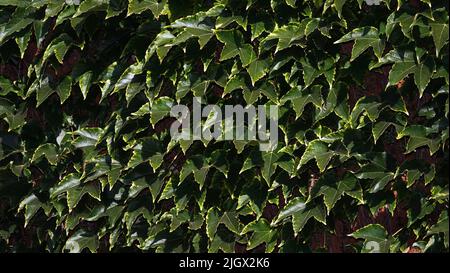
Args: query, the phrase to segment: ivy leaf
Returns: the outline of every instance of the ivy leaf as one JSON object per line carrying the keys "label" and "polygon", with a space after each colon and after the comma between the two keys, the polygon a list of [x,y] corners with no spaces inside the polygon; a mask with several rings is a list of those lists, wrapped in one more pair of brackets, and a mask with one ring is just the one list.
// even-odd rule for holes
{"label": "ivy leaf", "polygon": [[65,56],[70,47],[70,46],[74,44],[72,39],[68,35],[64,34],[62,34],[62,35],[52,41],[45,51],[41,60],[42,62],[46,60],[52,55],[54,55],[58,61],[58,62],[62,64]]}
{"label": "ivy leaf", "polygon": [[366,248],[368,243],[372,243],[369,247],[373,248],[367,250],[378,252],[387,252],[389,246],[388,235],[384,227],[378,224],[371,224],[357,230],[349,235],[355,238],[360,239],[364,239],[366,243]]}
{"label": "ivy leaf", "polygon": [[128,9],[128,13],[127,15],[129,16],[133,14],[139,14],[146,10],[150,9],[155,18],[159,18],[159,16],[166,13],[166,10],[167,0],[130,0],[129,2]]}
{"label": "ivy leaf", "polygon": [[[25,28],[31,24],[34,20],[32,18],[22,17],[20,13],[16,12],[12,15],[16,15],[14,17],[5,24],[1,24],[0,27],[0,45],[1,45],[8,40],[9,36]],[[23,14],[26,15],[28,14]]]}
{"label": "ivy leaf", "polygon": [[326,168],[329,162],[334,154],[334,152],[329,150],[327,145],[323,142],[319,140],[312,140],[308,145],[305,151],[300,160],[300,161],[299,165],[297,169],[298,169],[302,166],[307,163],[312,159],[315,159],[318,167],[321,172],[323,172]]}
{"label": "ivy leaf", "polygon": [[156,140],[151,138],[144,138],[139,141],[135,147],[133,147],[133,153],[128,163],[127,168],[128,169],[129,169],[133,168],[146,161],[151,159],[154,155],[161,154],[162,150],[160,143]]}
{"label": "ivy leaf", "polygon": [[278,39],[277,47],[275,52],[280,51],[298,43],[301,38],[305,36],[305,25],[298,23],[292,23],[287,25],[280,28],[277,28],[266,37],[264,41],[269,41],[274,39]]}
{"label": "ivy leaf", "polygon": [[419,90],[421,97],[425,89],[430,81],[432,75],[435,69],[435,64],[432,58],[425,58],[425,60],[417,64],[414,57],[414,53],[409,51],[396,50],[392,50],[381,58],[378,64],[372,66],[372,69],[377,67],[383,64],[390,63],[394,63],[389,74],[388,83],[386,88],[390,86],[395,85],[406,77],[410,74],[414,73],[414,80]]}
{"label": "ivy leaf", "polygon": [[[416,72],[416,64],[414,60],[413,59],[409,59],[409,60],[406,59],[401,62],[397,62],[393,65],[389,74],[388,86],[391,86],[396,84],[402,80],[407,76],[412,73]],[[419,76],[419,80],[420,78],[422,76]]]}
{"label": "ivy leaf", "polygon": [[96,199],[100,201],[100,196],[101,190],[99,184],[95,182],[91,182],[93,183],[88,183],[84,185],[81,187],[75,187],[67,190],[67,202],[69,210],[70,211],[72,211],[77,205],[81,199],[85,194],[87,194]]}
{"label": "ivy leaf", "polygon": [[243,66],[246,67],[257,59],[256,53],[254,51],[251,45],[249,44],[244,44],[240,49],[239,53],[241,61]]}
{"label": "ivy leaf", "polygon": [[182,169],[180,173],[180,182],[184,181],[188,175],[193,174],[196,181],[199,185],[201,190],[202,188],[206,178],[206,176],[209,170],[210,166],[204,163],[202,158],[198,156],[194,156],[186,162]]}
{"label": "ivy leaf", "polygon": [[[369,118],[372,122],[376,121],[380,113],[380,108],[381,104],[373,99],[374,98],[367,97],[363,97],[357,101],[350,115],[350,124],[352,128],[357,128],[358,126],[358,118],[359,118],[361,114],[365,113]],[[362,126],[366,125],[363,122]]]}
{"label": "ivy leaf", "polygon": [[55,165],[57,164],[57,160],[58,156],[57,147],[56,145],[51,143],[46,143],[48,144],[43,144],[38,147],[35,151],[33,155],[32,162],[36,161],[43,156],[47,159],[50,164]]}
{"label": "ivy leaf", "polygon": [[77,187],[81,184],[80,178],[77,174],[71,173],[63,178],[58,184],[50,189],[50,198],[53,198],[57,196],[62,193],[66,192],[71,189]]}
{"label": "ivy leaf", "polygon": [[20,52],[20,54],[21,58],[23,58],[26,50],[28,46],[31,37],[31,33],[29,32],[22,36],[16,38],[15,40],[19,48]]}
{"label": "ivy leaf", "polygon": [[245,78],[240,74],[239,74],[230,78],[227,82],[224,89],[222,96],[223,97],[228,94],[237,89],[241,89],[245,91],[249,90],[245,82]]}
{"label": "ivy leaf", "polygon": [[106,0],[87,0],[82,2],[81,2],[76,13],[75,13],[74,17],[77,17],[87,12],[92,11],[98,9],[100,9],[104,7],[104,5],[108,4],[108,1]]}
{"label": "ivy leaf", "polygon": [[429,83],[434,70],[435,70],[435,65],[433,59],[429,58],[428,58],[422,63],[418,64],[415,72],[414,73],[414,77],[415,83],[418,88],[420,93],[420,97],[422,97],[423,93],[424,93],[425,89]]}
{"label": "ivy leaf", "polygon": [[385,188],[385,187],[388,183],[394,179],[395,175],[394,173],[388,172],[387,173],[385,169],[378,165],[372,164],[368,164],[364,166],[354,175],[358,178],[361,179],[372,179],[373,183],[370,189],[370,193],[375,193]]}
{"label": "ivy leaf", "polygon": [[207,213],[206,218],[206,231],[208,236],[210,240],[214,240],[213,239],[216,233],[218,225],[220,224],[220,217],[215,208],[210,208]]}
{"label": "ivy leaf", "polygon": [[313,103],[316,107],[321,107],[322,105],[321,91],[322,87],[318,85],[316,85],[308,89],[304,89],[300,86],[295,87],[288,91],[288,93],[281,98],[279,102],[283,104],[288,101],[292,101],[294,109],[296,113],[296,118],[299,118],[302,114],[305,107],[308,103]]}
{"label": "ivy leaf", "polygon": [[280,212],[277,217],[272,223],[272,226],[276,225],[286,218],[292,215],[292,222],[295,235],[301,231],[306,224],[310,218],[314,218],[319,221],[323,223],[325,222],[326,212],[322,205],[316,205],[312,203],[305,203],[303,199],[299,197],[296,197],[289,202]]}
{"label": "ivy leaf", "polygon": [[351,61],[355,60],[361,54],[370,47],[372,47],[376,56],[380,59],[384,50],[385,44],[383,40],[379,37],[379,33],[377,28],[371,27],[364,27],[362,28],[357,28],[348,33],[335,42],[335,44],[348,42],[350,41],[354,41],[352,52]]}
{"label": "ivy leaf", "polygon": [[334,5],[338,13],[339,18],[342,18],[342,11],[343,7],[346,2],[346,0],[335,0],[334,3]]}
{"label": "ivy leaf", "polygon": [[241,169],[239,173],[240,174],[255,167],[261,167],[264,165],[264,161],[262,155],[262,153],[258,151],[252,151],[249,155],[245,160]]}
{"label": "ivy leaf", "polygon": [[233,234],[228,232],[227,234],[225,231],[219,230],[212,241],[209,247],[208,252],[210,253],[214,253],[218,251],[219,249],[226,253],[233,253],[235,245],[234,238]]}
{"label": "ivy leaf", "polygon": [[100,140],[100,136],[102,135],[103,131],[101,128],[85,128],[78,130],[74,133],[77,137],[76,139],[72,141],[72,144],[77,148],[83,148],[96,146],[98,141]]}
{"label": "ivy leaf", "polygon": [[302,24],[306,25],[305,30],[305,35],[308,36],[315,31],[318,27],[321,20],[320,18],[308,18],[304,20],[302,20],[301,24],[304,25]]}
{"label": "ivy leaf", "polygon": [[313,83],[315,79],[319,77],[322,73],[319,69],[315,68],[309,61],[305,59],[301,59],[300,61],[302,65],[303,71],[303,75],[305,86],[305,88],[309,86]]}
{"label": "ivy leaf", "polygon": [[377,224],[371,224],[359,229],[349,235],[355,238],[362,239],[372,240],[377,241],[381,241],[386,239],[388,235],[385,229],[381,225]]}
{"label": "ivy leaf", "polygon": [[252,181],[248,181],[248,183],[244,186],[239,195],[238,200],[237,211],[247,205],[249,205],[252,210],[256,215],[258,220],[262,215],[263,210],[267,199],[267,188],[259,179],[255,179]]}
{"label": "ivy leaf", "polygon": [[72,81],[71,77],[67,77],[63,79],[58,86],[56,91],[58,95],[60,98],[60,103],[62,104],[68,99],[71,94],[72,86]]}
{"label": "ivy leaf", "polygon": [[295,8],[296,6],[295,7],[296,0],[286,0],[286,4],[287,4],[292,7]]}
{"label": "ivy leaf", "polygon": [[400,25],[401,30],[405,36],[405,37],[410,38],[411,38],[411,31],[414,25],[415,25],[416,17],[413,16],[405,12],[403,12],[399,14],[398,12],[394,12],[388,17],[386,27],[386,35],[389,39],[390,37],[392,32],[397,24]]}
{"label": "ivy leaf", "polygon": [[394,124],[390,122],[380,121],[375,124],[374,125],[372,129],[372,133],[374,140],[375,144],[377,142],[381,135],[383,135],[383,134],[389,126],[393,125]]}
{"label": "ivy leaf", "polygon": [[436,56],[439,56],[440,51],[444,45],[448,42],[449,36],[449,26],[448,24],[438,23],[430,23],[432,36],[435,44],[436,50]]}
{"label": "ivy leaf", "polygon": [[150,117],[152,125],[154,125],[163,118],[170,113],[171,108],[174,104],[174,100],[169,97],[161,97],[157,99],[156,99],[151,106],[150,111]]}
{"label": "ivy leaf", "polygon": [[175,37],[170,31],[166,30],[161,32],[160,32],[153,41],[151,46],[148,49],[145,56],[145,60],[147,61],[156,53],[160,62],[162,62],[170,50],[173,46],[173,44]]}
{"label": "ivy leaf", "polygon": [[221,53],[220,60],[221,61],[227,60],[236,56],[239,55],[241,48],[243,45],[243,38],[241,32],[234,30],[220,30],[215,32],[217,39],[221,42],[225,44],[224,48],[223,48]]}
{"label": "ivy leaf", "polygon": [[96,252],[99,246],[98,236],[94,235],[90,235],[86,232],[83,230],[79,230],[73,234],[70,238],[68,238],[65,244],[64,249],[69,250],[70,253],[80,253],[83,249],[88,248],[92,253]]}
{"label": "ivy leaf", "polygon": [[406,147],[406,153],[411,153],[416,149],[422,146],[428,146],[430,149],[430,154],[435,153],[439,148],[437,141],[433,139],[428,137],[429,133],[426,127],[419,125],[411,125],[403,129],[403,131],[399,132],[397,138],[400,139],[405,136],[409,136],[409,138]]}
{"label": "ivy leaf", "polygon": [[293,214],[292,219],[293,228],[295,235],[302,231],[309,219],[313,218],[320,222],[324,224],[326,224],[325,220],[326,218],[326,212],[322,205],[311,206],[311,202],[304,210],[301,210]]}
{"label": "ivy leaf", "polygon": [[46,204],[41,202],[35,194],[31,194],[25,198],[21,201],[18,207],[18,211],[25,209],[25,227],[27,226],[33,216],[37,213],[39,209],[43,208],[45,212],[52,208],[50,207]]}
{"label": "ivy leaf", "polygon": [[281,155],[277,152],[276,151],[273,151],[269,152],[263,152],[263,158],[264,164],[262,170],[261,169],[262,176],[266,182],[269,187],[271,186],[271,178],[272,176],[275,172],[277,165],[276,163]]}
{"label": "ivy leaf", "polygon": [[269,253],[273,249],[276,243],[276,237],[277,233],[276,230],[272,229],[270,225],[266,219],[262,218],[250,223],[243,228],[241,234],[245,234],[251,232],[252,232],[247,248],[249,250],[254,248],[263,243],[267,244],[266,245],[266,249]]}
{"label": "ivy leaf", "polygon": [[323,195],[328,215],[338,200],[345,194],[346,194],[358,200],[358,201],[363,202],[363,194],[362,189],[358,181],[354,176],[349,174],[347,175],[341,180],[337,182],[335,181],[334,176],[326,176],[322,177],[312,189],[310,194],[309,199],[312,199],[319,195]]}
{"label": "ivy leaf", "polygon": [[249,74],[251,78],[252,84],[254,86],[256,82],[265,76],[265,75],[268,71],[269,65],[267,61],[268,60],[255,60],[248,66],[247,71]]}
{"label": "ivy leaf", "polygon": [[440,216],[438,222],[435,224],[428,230],[427,235],[428,236],[435,234],[443,233],[445,237],[444,245],[445,244],[447,248],[449,244],[449,227],[448,212],[444,211],[442,211]]}
{"label": "ivy leaf", "polygon": [[231,231],[236,234],[240,234],[241,227],[240,226],[239,220],[237,218],[237,214],[234,212],[225,212],[222,216],[220,222],[221,223],[222,223]]}
{"label": "ivy leaf", "polygon": [[282,221],[284,219],[295,214],[296,213],[300,211],[305,210],[306,206],[306,202],[301,198],[300,197],[296,197],[291,200],[288,203],[279,213],[276,219],[273,220],[272,225],[276,225]]}
{"label": "ivy leaf", "polygon": [[222,150],[216,150],[212,153],[210,158],[209,165],[213,166],[214,167],[222,173],[226,177],[228,176],[229,164],[228,159],[227,159],[225,150],[221,149]]}
{"label": "ivy leaf", "polygon": [[50,86],[48,77],[38,84],[36,94],[36,107],[38,107],[51,95],[56,91]]}

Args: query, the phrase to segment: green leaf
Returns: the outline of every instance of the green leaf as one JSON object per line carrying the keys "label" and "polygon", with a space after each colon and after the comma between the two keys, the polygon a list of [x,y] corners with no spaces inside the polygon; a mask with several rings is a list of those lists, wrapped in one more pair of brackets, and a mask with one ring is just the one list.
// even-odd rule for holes
{"label": "green leaf", "polygon": [[74,134],[78,136],[77,137],[72,143],[76,148],[84,148],[89,147],[96,146],[98,141],[99,141],[100,137],[103,133],[103,130],[100,128],[84,128],[74,132]]}
{"label": "green leaf", "polygon": [[92,253],[96,252],[99,246],[98,236],[94,235],[90,235],[86,232],[83,230],[79,230],[73,234],[70,238],[68,238],[65,244],[64,249],[67,250],[71,253],[81,253],[82,249],[88,248]]}
{"label": "green leaf", "polygon": [[381,135],[383,135],[383,134],[390,125],[394,125],[390,122],[380,121],[375,124],[374,124],[372,129],[372,133],[374,140],[375,144],[377,142]]}
{"label": "green leaf", "polygon": [[12,15],[16,15],[14,17],[5,24],[1,24],[0,27],[0,45],[1,45],[8,40],[11,35],[19,31],[20,31],[28,26],[34,21],[32,18],[28,18],[20,16],[22,14],[17,14],[17,12]]}
{"label": "green leaf", "polygon": [[[380,107],[381,104],[373,99],[372,98],[362,97],[362,98],[358,100],[353,108],[353,109],[350,116],[350,124],[352,128],[358,128],[358,118],[359,118],[361,114],[363,114],[367,115],[372,122],[376,121],[379,115],[381,110]],[[364,122],[362,125],[365,126]]]}
{"label": "green leaf", "polygon": [[18,207],[18,211],[20,211],[25,208],[25,227],[27,226],[33,216],[37,213],[39,209],[43,208],[45,211],[49,210],[49,206],[44,203],[41,202],[35,194],[31,194],[25,198],[21,201]]}
{"label": "green leaf", "polygon": [[295,7],[296,0],[286,0],[286,4],[287,4],[292,7],[295,8],[296,6]]}
{"label": "green leaf", "polygon": [[71,77],[65,77],[60,83],[57,88],[56,91],[60,99],[61,104],[62,104],[68,99],[71,94],[72,86],[72,81]]}
{"label": "green leaf", "polygon": [[370,47],[372,47],[376,56],[380,59],[384,50],[385,44],[383,40],[379,37],[379,33],[377,28],[371,27],[364,27],[362,28],[357,28],[348,33],[335,42],[335,44],[348,42],[350,41],[354,41],[352,52],[351,61],[355,60],[355,59]]}
{"label": "green leaf", "polygon": [[236,234],[240,234],[241,233],[240,231],[241,229],[239,221],[235,212],[225,212],[222,216],[220,222],[221,223],[222,223],[231,231]]}
{"label": "green leaf", "polygon": [[280,103],[284,104],[287,101],[292,101],[293,107],[296,113],[296,118],[299,118],[302,114],[305,107],[308,103],[313,103],[316,107],[321,107],[322,105],[321,91],[322,87],[318,85],[316,85],[308,89],[303,89],[299,86],[293,88],[285,95],[280,99]]}
{"label": "green leaf", "polygon": [[362,189],[357,179],[352,175],[346,175],[342,180],[336,181],[333,176],[329,177],[323,176],[312,189],[309,198],[311,199],[317,197],[315,196],[323,195],[328,215],[338,200],[345,194],[346,194],[356,199],[361,202],[363,202],[363,194]]}
{"label": "green leaf", "polygon": [[254,86],[256,82],[265,76],[268,71],[269,65],[267,61],[268,60],[255,60],[248,66],[247,71],[249,74],[251,78],[252,84]]}
{"label": "green leaf", "polygon": [[308,144],[306,149],[300,160],[299,164],[298,169],[302,166],[307,163],[312,159],[315,159],[318,167],[321,172],[325,170],[327,166],[334,154],[334,152],[329,150],[327,146],[324,142],[317,140],[313,140]]}
{"label": "green leaf", "polygon": [[167,0],[130,0],[129,2],[127,15],[129,16],[133,14],[140,14],[145,11],[150,9],[155,18],[159,18],[160,15],[165,14],[166,14],[167,10]]}
{"label": "green leaf", "polygon": [[[236,56],[240,54],[241,47],[243,46],[243,38],[241,32],[234,30],[220,30],[215,32],[217,39],[221,42],[225,44],[224,48],[223,48],[221,53],[220,60],[221,61],[227,60]],[[244,63],[243,59],[242,62]]]}
{"label": "green leaf", "polygon": [[444,245],[445,244],[447,248],[449,244],[449,226],[448,213],[447,211],[443,211],[440,216],[438,222],[435,224],[428,230],[427,235],[428,236],[435,234],[438,234],[443,233],[445,237]]}
{"label": "green leaf", "polygon": [[320,222],[324,224],[326,224],[325,220],[326,218],[326,212],[322,205],[312,206],[313,205],[309,205],[303,210],[301,210],[293,214],[292,219],[293,229],[296,236],[300,231],[302,231],[309,219],[313,218]]}
{"label": "green leaf", "polygon": [[424,93],[425,89],[429,83],[432,75],[435,68],[434,60],[430,58],[426,58],[428,59],[422,63],[418,64],[415,72],[414,73],[414,77],[415,83],[418,88],[420,93],[420,97],[422,97],[423,93]]}
{"label": "green leaf", "polygon": [[80,178],[77,174],[71,173],[66,176],[55,186],[50,189],[50,198],[53,198],[57,196],[62,193],[66,192],[71,189],[77,187],[81,184]]}
{"label": "green leaf", "polygon": [[303,77],[305,85],[305,88],[311,85],[314,81],[317,78],[322,74],[323,74],[320,70],[316,68],[306,60],[305,59],[301,59],[300,61],[302,65],[303,71]]}
{"label": "green leaf", "polygon": [[257,56],[252,47],[250,44],[244,44],[240,49],[239,53],[241,61],[243,66],[246,67],[257,59]]}
{"label": "green leaf", "polygon": [[305,226],[309,219],[314,218],[320,222],[325,223],[326,212],[322,205],[316,205],[312,203],[305,203],[303,199],[299,197],[295,197],[281,210],[276,219],[275,218],[271,225],[276,225],[286,218],[292,215],[292,221],[294,233],[297,235],[303,228]]}
{"label": "green leaf", "polygon": [[48,144],[43,144],[38,147],[35,151],[33,155],[32,162],[36,161],[43,156],[47,159],[50,164],[55,165],[57,164],[58,154],[57,150],[57,146],[55,144],[47,143]]}
{"label": "green leaf", "polygon": [[234,76],[230,79],[227,82],[223,92],[222,97],[223,97],[227,94],[228,94],[237,89],[243,89],[244,91],[248,90],[248,88],[245,82],[245,78],[240,74],[237,74],[239,75]]}
{"label": "green leaf", "polygon": [[435,44],[436,50],[436,56],[439,56],[440,51],[443,47],[448,41],[449,37],[449,26],[448,24],[436,23],[430,23],[432,36]]}
{"label": "green leaf", "polygon": [[36,100],[37,102],[36,107],[38,107],[51,95],[56,91],[49,85],[48,78],[43,81],[44,82],[39,83],[37,89],[36,94]]}
{"label": "green leaf", "polygon": [[222,173],[226,177],[228,176],[229,164],[229,163],[226,156],[226,151],[222,149],[218,150],[215,150],[215,151],[211,153],[211,156],[208,164],[214,167]]}
{"label": "green leaf", "polygon": [[15,40],[19,48],[20,52],[21,59],[22,57],[23,59],[26,49],[28,48],[29,40],[30,42],[31,32],[26,32],[25,35],[18,37]]}
{"label": "green leaf", "polygon": [[206,231],[208,236],[210,240],[213,240],[217,230],[217,228],[221,221],[220,217],[215,208],[210,208],[207,213],[206,218]]}
{"label": "green leaf", "polygon": [[375,193],[385,188],[385,187],[388,183],[394,179],[395,175],[394,173],[388,172],[381,166],[373,164],[368,164],[364,166],[354,175],[358,178],[361,179],[369,179],[373,180],[373,183],[371,187],[369,192],[371,193]]}
{"label": "green leaf", "polygon": [[270,187],[272,182],[271,178],[272,176],[275,172],[278,160],[281,155],[280,153],[273,151],[271,152],[263,152],[263,158],[264,164],[262,170],[261,169],[262,176],[266,182],[269,187]]}
{"label": "green leaf", "polygon": [[392,67],[390,73],[389,72],[388,86],[391,86],[396,84],[402,80],[407,76],[412,73],[414,73],[417,71],[416,64],[414,60],[404,60],[406,61],[395,63]]}
{"label": "green leaf", "polygon": [[342,11],[343,7],[346,2],[346,0],[334,0],[334,5],[338,13],[339,18],[342,18]]}
{"label": "green leaf", "polygon": [[280,28],[277,28],[266,37],[264,41],[269,41],[274,39],[278,39],[277,47],[275,52],[280,51],[298,43],[301,38],[305,36],[305,25],[297,23],[292,23],[287,25]]}
{"label": "green leaf", "polygon": [[306,23],[305,31],[305,35],[308,36],[315,31],[318,27],[321,20],[320,18],[308,18],[302,21],[302,25],[305,25]]}
{"label": "green leaf", "polygon": [[169,97],[160,97],[153,102],[150,108],[151,121],[152,125],[154,125],[163,118],[170,113],[171,108],[174,104],[174,100]]}
{"label": "green leaf", "polygon": [[363,227],[348,235],[358,239],[363,239],[371,241],[379,242],[387,239],[388,235],[384,227],[378,224],[371,224],[364,227]]}
{"label": "green leaf", "polygon": [[96,199],[100,201],[100,196],[101,190],[99,184],[95,182],[85,184],[81,187],[75,187],[68,190],[67,191],[67,202],[69,210],[70,211],[72,211],[77,205],[81,199],[85,194],[87,194]]}
{"label": "green leaf", "polygon": [[300,197],[296,197],[291,200],[288,203],[279,213],[277,217],[273,222],[272,225],[275,225],[281,222],[282,220],[299,212],[305,210],[306,206],[306,202],[301,198]]}
{"label": "green leaf", "polygon": [[270,225],[266,219],[261,218],[260,220],[251,222],[243,228],[241,234],[245,234],[251,232],[252,232],[247,248],[249,250],[254,248],[263,243],[267,244],[266,245],[266,250],[270,253],[276,243],[276,237],[277,233],[276,230],[272,229]]}
{"label": "green leaf", "polygon": [[127,168],[128,169],[134,168],[140,164],[149,160],[154,156],[162,153],[162,149],[161,145],[157,140],[150,138],[144,138],[139,141],[139,142],[133,149],[133,153],[128,163]]}

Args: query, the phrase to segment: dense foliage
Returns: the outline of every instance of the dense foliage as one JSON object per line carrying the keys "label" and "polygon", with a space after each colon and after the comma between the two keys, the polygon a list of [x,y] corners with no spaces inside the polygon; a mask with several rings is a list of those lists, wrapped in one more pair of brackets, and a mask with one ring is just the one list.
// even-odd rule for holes
{"label": "dense foliage", "polygon": [[[0,252],[34,251],[63,252],[69,251],[232,252],[364,252],[372,250],[386,252],[448,252],[448,140],[449,80],[448,47],[448,1],[440,0],[83,0],[0,0]],[[274,152],[260,152],[257,143],[241,141],[172,141],[168,132],[174,118],[168,117],[170,106],[177,103],[191,105],[193,96],[200,96],[208,104],[262,104],[279,106],[279,146]]]}

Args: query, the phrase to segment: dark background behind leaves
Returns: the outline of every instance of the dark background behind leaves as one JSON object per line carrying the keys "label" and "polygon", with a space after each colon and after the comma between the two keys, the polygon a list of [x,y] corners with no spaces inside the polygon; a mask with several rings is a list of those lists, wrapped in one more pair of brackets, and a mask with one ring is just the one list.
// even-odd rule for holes
{"label": "dark background behind leaves", "polygon": [[[448,252],[448,33],[448,1],[420,0],[383,0],[377,5],[369,5],[362,0],[205,0],[85,0],[81,2],[56,0],[0,0],[0,252],[44,251],[53,252],[79,251],[224,252],[368,252],[375,243],[381,252]],[[279,146],[274,152],[260,152],[257,144],[237,141],[171,141],[169,131],[173,119],[168,116],[170,106],[176,103],[191,104],[193,96],[201,96],[208,104],[279,104]]]}

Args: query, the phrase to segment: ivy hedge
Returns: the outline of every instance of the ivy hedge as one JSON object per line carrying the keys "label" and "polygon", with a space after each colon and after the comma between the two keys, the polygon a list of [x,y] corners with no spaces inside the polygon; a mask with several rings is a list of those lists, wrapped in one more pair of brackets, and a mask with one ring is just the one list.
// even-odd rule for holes
{"label": "ivy hedge", "polygon": [[[74,0],[0,0],[0,252],[44,251],[49,252],[84,251],[209,252],[449,252],[448,200],[449,46],[448,1],[437,0]],[[279,142],[276,151],[261,152],[255,142],[235,141],[173,141],[168,133],[173,120],[169,115],[170,106],[178,103],[190,105],[194,96],[202,97],[205,103],[218,105],[259,104],[279,106]]]}

